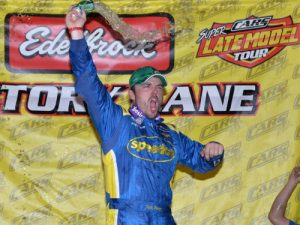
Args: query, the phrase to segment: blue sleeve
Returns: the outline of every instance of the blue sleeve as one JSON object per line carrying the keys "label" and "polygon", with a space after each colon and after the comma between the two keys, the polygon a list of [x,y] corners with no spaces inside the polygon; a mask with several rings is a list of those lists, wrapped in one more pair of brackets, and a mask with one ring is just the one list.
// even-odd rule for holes
{"label": "blue sleeve", "polygon": [[223,159],[224,153],[220,156],[215,158],[215,157],[211,159],[208,161],[203,157],[200,154],[204,149],[205,146],[200,143],[196,141],[194,141],[189,138],[181,133],[179,133],[179,137],[181,144],[182,149],[181,147],[180,157],[178,163],[186,166],[190,168],[194,171],[200,173],[204,173],[212,170],[216,168],[217,166]]}
{"label": "blue sleeve", "polygon": [[102,142],[107,140],[111,137],[115,130],[122,117],[123,113],[122,108],[114,103],[109,93],[98,77],[96,68],[89,50],[85,38],[78,40],[71,40],[70,51],[70,58],[72,69],[76,79],[75,84],[75,89],[78,94],[82,96],[87,105],[89,114],[95,127],[101,138]]}
{"label": "blue sleeve", "polygon": [[298,225],[298,224],[290,220],[289,223],[289,225]]}

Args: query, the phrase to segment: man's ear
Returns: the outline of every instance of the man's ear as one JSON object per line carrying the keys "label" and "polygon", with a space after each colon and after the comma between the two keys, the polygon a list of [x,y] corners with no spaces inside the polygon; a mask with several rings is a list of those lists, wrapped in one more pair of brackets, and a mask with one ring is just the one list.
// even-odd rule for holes
{"label": "man's ear", "polygon": [[129,89],[128,93],[130,101],[131,100],[134,104],[135,102],[135,94],[133,90]]}

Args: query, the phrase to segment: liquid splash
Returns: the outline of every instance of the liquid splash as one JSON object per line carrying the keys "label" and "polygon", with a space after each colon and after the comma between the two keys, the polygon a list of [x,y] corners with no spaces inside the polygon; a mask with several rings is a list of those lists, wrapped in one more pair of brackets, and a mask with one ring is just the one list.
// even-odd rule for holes
{"label": "liquid splash", "polygon": [[106,5],[101,2],[97,2],[99,3],[94,3],[94,10],[105,18],[105,19],[112,28],[114,30],[121,34],[124,39],[134,41],[140,44],[144,44],[148,42],[158,42],[165,41],[165,39],[170,39],[174,27],[170,24],[166,24],[162,29],[144,32],[141,32],[129,25],[125,22],[112,10]]}

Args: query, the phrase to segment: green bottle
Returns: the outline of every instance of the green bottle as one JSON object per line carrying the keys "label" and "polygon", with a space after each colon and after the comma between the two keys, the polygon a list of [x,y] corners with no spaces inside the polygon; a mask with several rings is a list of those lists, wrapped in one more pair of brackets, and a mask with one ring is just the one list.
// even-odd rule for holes
{"label": "green bottle", "polygon": [[87,13],[89,13],[93,11],[95,7],[94,8],[94,4],[93,0],[82,0],[84,1],[80,1],[77,5],[76,3],[75,8],[83,10]]}

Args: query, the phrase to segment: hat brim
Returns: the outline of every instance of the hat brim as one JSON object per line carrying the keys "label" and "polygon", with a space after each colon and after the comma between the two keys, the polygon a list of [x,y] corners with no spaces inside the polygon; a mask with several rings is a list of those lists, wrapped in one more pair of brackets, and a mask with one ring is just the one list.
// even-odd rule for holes
{"label": "hat brim", "polygon": [[167,81],[164,75],[157,73],[155,73],[150,76],[144,81],[141,83],[145,83],[146,82],[153,77],[157,77],[161,80],[162,84],[164,87],[167,86]]}

